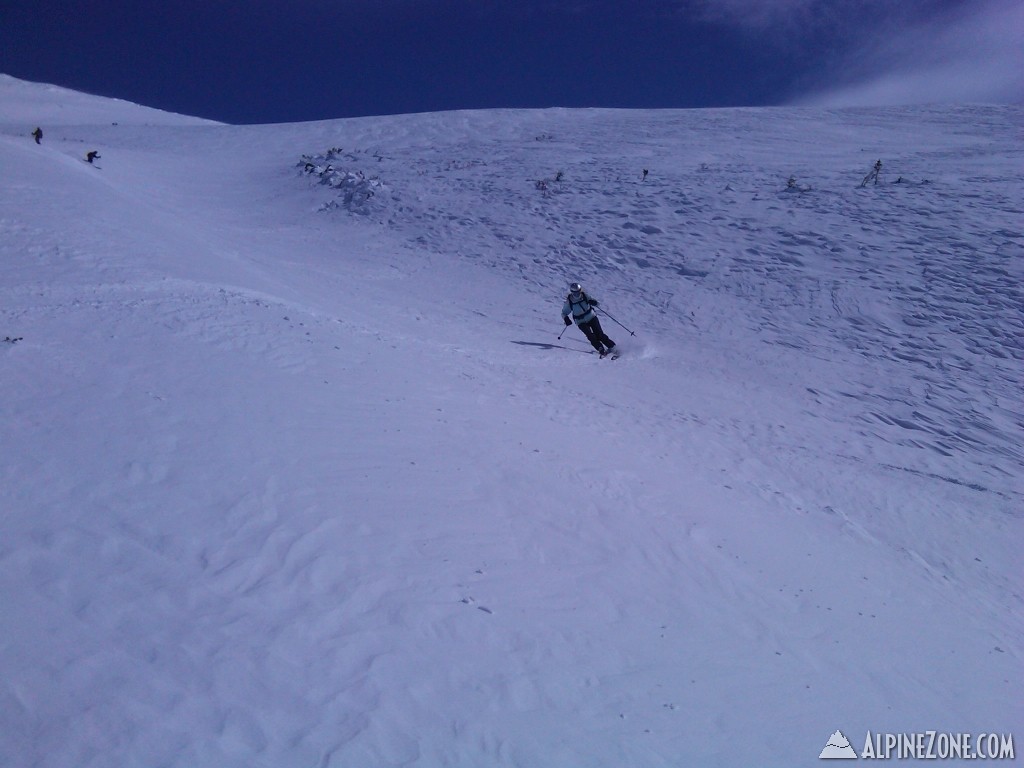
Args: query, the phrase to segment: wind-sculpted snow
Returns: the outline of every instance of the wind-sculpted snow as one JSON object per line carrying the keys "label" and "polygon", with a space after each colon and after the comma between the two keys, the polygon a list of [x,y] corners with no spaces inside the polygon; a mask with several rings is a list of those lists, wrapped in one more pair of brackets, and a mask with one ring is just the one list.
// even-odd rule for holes
{"label": "wind-sculpted snow", "polygon": [[[1018,430],[1024,416],[1015,403],[1024,353],[1022,205],[1013,195],[1022,182],[1020,163],[998,163],[1018,141],[1012,108],[964,108],[942,111],[832,112],[816,119],[815,130],[849,136],[846,143],[781,157],[770,149],[774,140],[801,139],[791,113],[743,112],[660,117],[633,114],[553,116],[551,131],[497,141],[481,136],[453,145],[374,152],[375,166],[404,193],[377,213],[380,225],[405,235],[411,244],[448,256],[456,254],[526,283],[538,291],[556,291],[574,278],[614,291],[615,301],[649,327],[672,325],[680,315],[700,327],[728,323],[764,342],[864,370],[855,388],[811,389],[820,404],[857,422],[876,439],[961,458],[996,476],[1002,492],[1024,464]],[[890,150],[891,135],[903,132],[908,121],[972,127],[986,139],[968,152],[922,141]],[[708,306],[724,295],[740,300],[742,309],[729,305],[726,318]],[[860,185],[878,155],[886,155],[875,183]]]}
{"label": "wind-sculpted snow", "polygon": [[[0,764],[44,768],[460,767],[600,768],[811,764],[837,733],[859,750],[867,732],[1008,733],[1024,722],[1019,693],[1024,615],[1019,551],[1023,525],[1021,110],[1017,108],[643,112],[549,110],[412,115],[281,126],[190,125],[118,102],[74,97],[0,77],[0,606]],[[559,315],[568,281],[580,280],[601,300],[602,323],[624,354],[602,361]],[[860,184],[880,159],[879,184]],[[102,162],[87,164],[82,148],[98,149]]]}

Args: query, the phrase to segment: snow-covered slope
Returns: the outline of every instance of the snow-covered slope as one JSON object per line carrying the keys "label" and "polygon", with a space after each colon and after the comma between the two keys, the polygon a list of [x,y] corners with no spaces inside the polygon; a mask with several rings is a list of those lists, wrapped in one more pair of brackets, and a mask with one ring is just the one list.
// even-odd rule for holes
{"label": "snow-covered slope", "polygon": [[3,120],[10,127],[22,126],[27,134],[37,126],[42,127],[113,124],[126,125],[217,125],[213,121],[168,112],[120,100],[82,93],[62,87],[28,82],[0,73],[0,101],[3,105]]}
{"label": "snow-covered slope", "polygon": [[[448,113],[253,128],[124,118],[124,104],[75,95],[60,126],[45,122],[52,89],[3,78],[0,117],[0,368],[0,764],[47,766],[712,766],[813,764],[838,728],[859,752],[866,732],[1020,732],[1022,652],[1022,280],[1024,175],[1019,107],[864,110],[571,111]],[[625,352],[619,361],[600,360],[559,315],[567,282],[578,279],[602,301],[604,327]],[[881,183],[858,186],[880,158]]]}

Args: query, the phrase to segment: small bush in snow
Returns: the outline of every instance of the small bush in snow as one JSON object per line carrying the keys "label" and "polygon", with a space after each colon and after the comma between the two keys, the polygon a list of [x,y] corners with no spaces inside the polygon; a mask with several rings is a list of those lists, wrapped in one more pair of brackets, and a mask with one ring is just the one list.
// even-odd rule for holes
{"label": "small bush in snow", "polygon": [[791,192],[805,192],[810,191],[811,187],[800,185],[794,176],[790,176],[787,181],[786,186],[786,191]]}
{"label": "small bush in snow", "polygon": [[548,192],[551,184],[560,184],[564,179],[565,175],[563,171],[559,170],[552,179],[543,179],[535,181],[535,189],[544,192]]}

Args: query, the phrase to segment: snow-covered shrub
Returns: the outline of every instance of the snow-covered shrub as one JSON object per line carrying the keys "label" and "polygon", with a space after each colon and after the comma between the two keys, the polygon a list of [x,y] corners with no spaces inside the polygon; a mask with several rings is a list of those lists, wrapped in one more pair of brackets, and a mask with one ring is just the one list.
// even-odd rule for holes
{"label": "snow-covered shrub", "polygon": [[786,183],[786,191],[792,193],[799,193],[811,191],[811,187],[806,185],[802,185],[796,180],[795,176],[790,175]]}
{"label": "snow-covered shrub", "polygon": [[559,170],[551,179],[541,179],[534,182],[535,189],[542,192],[547,193],[552,189],[552,185],[560,185],[563,181],[565,176],[564,171]]}
{"label": "snow-covered shrub", "polygon": [[365,214],[382,208],[390,197],[389,189],[378,176],[368,176],[361,170],[338,167],[338,160],[357,161],[359,156],[351,153],[345,153],[341,148],[332,148],[322,155],[303,155],[298,164],[303,174],[315,178],[318,184],[326,186],[337,194],[320,208],[322,210],[342,208],[353,213]]}

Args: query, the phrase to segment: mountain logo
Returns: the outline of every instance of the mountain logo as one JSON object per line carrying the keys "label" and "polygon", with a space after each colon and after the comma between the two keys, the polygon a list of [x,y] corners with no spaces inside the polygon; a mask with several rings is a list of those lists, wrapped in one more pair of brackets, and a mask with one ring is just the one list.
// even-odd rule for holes
{"label": "mountain logo", "polygon": [[831,736],[825,747],[819,755],[819,759],[857,759],[858,755],[848,740],[840,730],[836,730]]}

